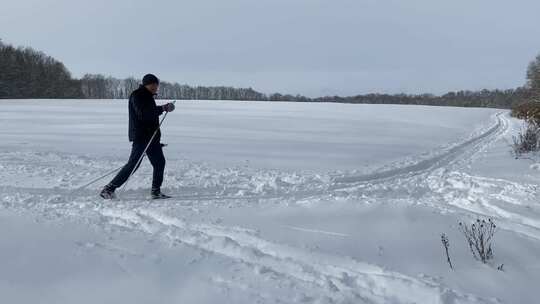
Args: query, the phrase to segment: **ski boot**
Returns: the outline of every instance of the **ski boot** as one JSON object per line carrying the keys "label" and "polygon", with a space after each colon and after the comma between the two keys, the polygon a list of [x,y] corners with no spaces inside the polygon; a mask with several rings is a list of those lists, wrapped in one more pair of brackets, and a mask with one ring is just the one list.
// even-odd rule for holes
{"label": "ski boot", "polygon": [[115,192],[114,194],[115,189],[116,188],[110,185],[106,185],[102,190],[99,195],[104,199],[115,199],[116,197]]}
{"label": "ski boot", "polygon": [[151,194],[151,198],[154,199],[167,199],[172,197],[165,194],[164,194],[159,190],[161,189],[152,189]]}

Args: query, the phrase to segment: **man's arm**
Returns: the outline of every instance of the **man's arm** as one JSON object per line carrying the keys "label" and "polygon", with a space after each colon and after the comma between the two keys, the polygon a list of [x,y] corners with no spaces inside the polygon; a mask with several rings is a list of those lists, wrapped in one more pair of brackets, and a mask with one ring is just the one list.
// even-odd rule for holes
{"label": "man's arm", "polygon": [[153,104],[135,96],[134,95],[133,102],[133,106],[138,119],[144,122],[152,123],[156,117],[162,114],[164,110],[163,106],[154,106]]}

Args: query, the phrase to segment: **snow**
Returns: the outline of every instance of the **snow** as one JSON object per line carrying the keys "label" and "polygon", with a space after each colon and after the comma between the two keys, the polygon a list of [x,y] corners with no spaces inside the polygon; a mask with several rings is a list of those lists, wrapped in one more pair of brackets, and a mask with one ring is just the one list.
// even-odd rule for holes
{"label": "snow", "polygon": [[530,165],[530,169],[535,170],[540,170],[540,163],[532,163],[534,164]]}
{"label": "snow", "polygon": [[[437,107],[421,107],[413,108],[406,106],[331,104],[275,103],[253,102],[213,102],[209,101],[193,102],[179,101],[179,110],[167,118],[163,141],[169,144],[168,151],[169,157],[184,158],[194,161],[210,163],[214,166],[225,167],[248,164],[256,167],[304,170],[308,169],[341,170],[362,169],[367,166],[377,166],[436,148],[442,143],[448,143],[469,132],[493,110],[465,109],[456,108],[449,110]],[[0,121],[8,127],[0,129],[4,147],[22,148],[26,150],[91,155],[95,157],[115,157],[123,160],[130,147],[127,141],[127,101],[74,101],[70,100],[34,101],[2,101]],[[381,122],[385,126],[378,126],[373,122]],[[399,115],[395,115],[395,109],[399,109]]]}
{"label": "snow", "polygon": [[[165,201],[148,201],[151,168],[146,161],[117,201],[102,201],[96,194],[108,179],[83,189],[76,188],[114,168],[121,166],[128,156],[126,101],[68,100],[7,100],[0,102],[0,230],[7,231],[0,240],[0,291],[2,302],[25,303],[471,303],[536,303],[535,287],[540,278],[540,214],[537,164],[529,159],[513,159],[508,143],[521,124],[502,110],[413,106],[282,103],[219,101],[180,101],[163,125],[163,141],[168,143],[164,191],[176,197]],[[472,222],[478,217],[491,217],[499,227],[494,239],[494,260],[485,265],[475,260],[458,228],[458,222]],[[440,239],[441,233],[448,235],[454,270],[449,269]]]}

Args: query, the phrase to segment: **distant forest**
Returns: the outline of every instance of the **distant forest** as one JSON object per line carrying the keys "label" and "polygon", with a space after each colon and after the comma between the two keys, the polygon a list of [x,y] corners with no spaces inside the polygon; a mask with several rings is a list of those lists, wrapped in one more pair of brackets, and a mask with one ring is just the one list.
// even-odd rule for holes
{"label": "distant forest", "polygon": [[[540,54],[529,66],[527,70],[527,83],[522,87],[514,89],[502,90],[463,91],[451,92],[443,95],[423,94],[418,95],[402,94],[368,94],[345,97],[333,96],[310,98],[299,95],[292,95],[275,93],[269,94],[260,93],[250,88],[239,88],[220,86],[207,87],[203,86],[192,86],[162,81],[160,85],[159,98],[165,99],[210,100],[288,101],[305,102],[328,102],[362,104],[401,104],[476,107],[509,108],[516,104],[528,100],[537,99],[540,95]],[[119,79],[102,75],[88,74],[79,79],[75,79],[63,63],[41,52],[28,47],[15,47],[0,41],[0,99],[37,98],[76,98],[99,99],[126,99],[133,90],[138,87],[140,80],[133,78]]]}

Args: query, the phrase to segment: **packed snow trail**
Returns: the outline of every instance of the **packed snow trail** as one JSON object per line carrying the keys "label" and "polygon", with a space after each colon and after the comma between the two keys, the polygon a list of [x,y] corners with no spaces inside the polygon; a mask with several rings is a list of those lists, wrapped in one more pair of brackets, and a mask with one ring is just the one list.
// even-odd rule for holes
{"label": "packed snow trail", "polygon": [[[459,212],[464,216],[473,218],[479,216],[492,218],[498,222],[500,228],[512,231],[540,240],[540,206],[535,203],[539,200],[538,185],[518,183],[510,181],[485,177],[473,176],[461,171],[472,162],[479,152],[483,151],[496,141],[501,139],[509,130],[509,120],[504,114],[497,114],[497,123],[485,132],[461,144],[456,145],[445,153],[410,166],[387,171],[377,174],[370,175],[370,178],[360,177],[359,185],[351,186],[347,183],[342,183],[339,188],[350,196],[360,192],[362,197],[388,196],[389,190],[394,194],[393,198],[404,197],[415,197],[417,203],[425,204],[443,211]],[[354,183],[356,178],[347,177],[343,180]]]}
{"label": "packed snow trail", "polygon": [[[227,226],[177,218],[173,210],[191,213],[207,212],[215,206],[234,207],[275,204],[311,204],[317,201],[337,200],[373,202],[389,200],[400,200],[429,206],[441,211],[458,212],[467,217],[479,215],[493,217],[502,228],[535,238],[540,240],[540,224],[536,221],[540,216],[537,207],[519,208],[538,198],[535,185],[525,185],[503,180],[471,176],[461,171],[477,154],[502,137],[508,131],[508,120],[505,114],[497,114],[494,124],[465,140],[401,164],[394,164],[374,173],[365,174],[347,173],[322,174],[294,173],[271,170],[256,170],[241,168],[216,169],[200,164],[181,162],[169,170],[165,179],[172,180],[169,190],[185,193],[166,202],[148,202],[138,187],[148,183],[150,176],[146,173],[136,186],[122,195],[120,202],[105,202],[96,197],[96,187],[72,194],[74,187],[116,165],[120,162],[102,161],[84,157],[51,153],[15,152],[0,153],[3,201],[4,207],[24,212],[32,211],[49,218],[68,218],[105,228],[110,227],[144,233],[150,238],[170,243],[178,243],[229,258],[246,272],[243,279],[215,278],[214,283],[235,288],[249,287],[248,273],[253,271],[280,286],[286,285],[292,298],[257,294],[261,301],[291,302],[354,303],[482,303],[491,301],[452,290],[433,280],[412,277],[343,256],[320,253],[266,240],[256,231],[241,227]],[[45,180],[49,187],[36,187],[32,184],[42,185]]]}
{"label": "packed snow trail", "polygon": [[[246,172],[241,168],[235,168],[216,170],[203,166],[191,164],[174,168],[168,170],[167,178],[174,180],[172,184],[181,185],[171,189],[184,193],[195,192],[191,195],[183,194],[176,196],[177,200],[197,201],[206,200],[237,200],[246,203],[253,201],[273,199],[292,201],[336,195],[355,195],[355,189],[360,189],[362,194],[371,188],[377,188],[377,184],[398,185],[408,181],[417,182],[415,176],[422,179],[439,169],[466,163],[477,151],[481,150],[505,133],[508,127],[507,119],[502,114],[496,114],[496,124],[461,143],[454,144],[437,152],[429,157],[406,165],[395,165],[391,169],[365,175],[341,174],[337,176],[316,174],[312,175],[260,170],[253,172]],[[106,163],[99,162],[83,157],[50,153],[30,153],[9,152],[0,155],[0,160],[7,165],[1,165],[4,182],[2,186],[7,193],[19,189],[23,193],[41,193],[50,188],[20,187],[20,183],[29,184],[46,182],[54,186],[55,195],[63,195],[74,199],[95,194],[96,187],[82,190],[70,189],[75,184],[90,177],[100,170],[113,166],[110,162]],[[127,200],[140,200],[143,195],[138,191],[120,195]],[[146,178],[139,185],[148,181],[148,172]],[[180,174],[170,174],[176,171]]]}

